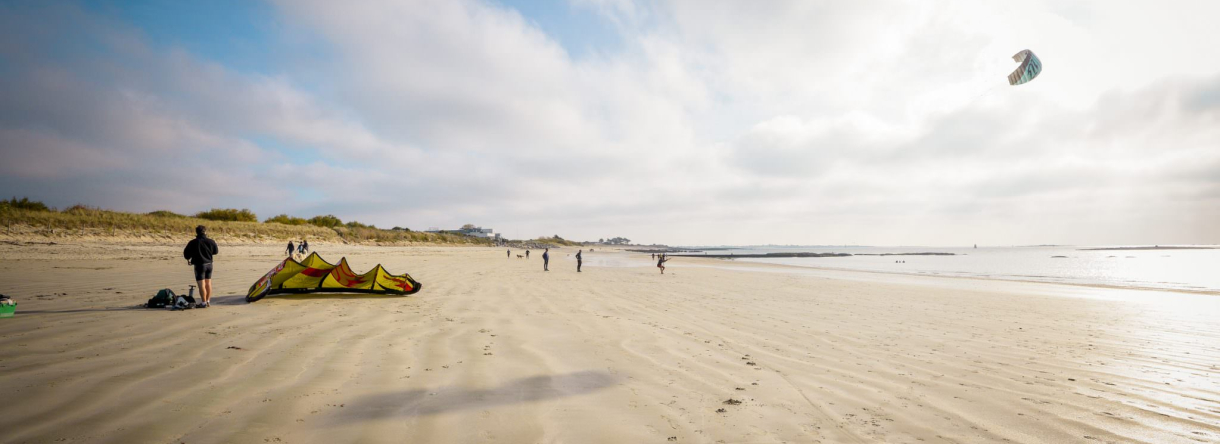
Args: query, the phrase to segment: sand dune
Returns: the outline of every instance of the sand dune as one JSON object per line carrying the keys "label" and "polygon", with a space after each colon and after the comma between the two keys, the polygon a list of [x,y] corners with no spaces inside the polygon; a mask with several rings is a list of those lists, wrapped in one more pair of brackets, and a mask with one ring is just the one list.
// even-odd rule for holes
{"label": "sand dune", "polygon": [[275,246],[223,247],[216,266],[216,305],[211,309],[176,312],[132,308],[163,286],[183,291],[192,277],[174,247],[86,245],[0,245],[0,291],[21,299],[17,318],[0,320],[0,392],[6,400],[4,442],[466,442],[1220,442],[1220,297],[833,271],[810,273],[754,272],[762,266],[738,265],[726,270],[715,260],[675,259],[664,277],[650,267],[596,267],[637,263],[631,253],[587,252],[586,272],[578,274],[567,250],[555,250],[550,273],[541,271],[541,259],[505,259],[503,249],[318,246],[325,258],[346,255],[357,272],[381,263],[392,272],[410,272],[425,288],[413,297],[338,296],[272,297],[250,305],[241,298],[249,285],[276,262]]}

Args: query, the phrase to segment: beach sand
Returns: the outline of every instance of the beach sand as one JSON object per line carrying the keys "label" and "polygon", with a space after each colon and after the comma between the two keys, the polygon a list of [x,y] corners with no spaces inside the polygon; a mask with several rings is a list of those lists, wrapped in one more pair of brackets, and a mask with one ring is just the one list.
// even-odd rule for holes
{"label": "beach sand", "polygon": [[1220,297],[1040,284],[818,270],[807,272],[714,260],[677,258],[662,277],[642,254],[586,250],[584,273],[575,273],[574,248],[552,250],[551,272],[543,272],[539,250],[527,261],[493,248],[314,246],[329,261],[345,255],[358,273],[380,263],[393,273],[409,272],[424,288],[411,297],[346,296],[270,297],[250,305],[243,301],[248,286],[278,262],[277,246],[222,246],[215,266],[214,307],[177,312],[133,308],[165,286],[183,292],[193,279],[176,246],[36,245],[0,244],[0,291],[20,300],[16,318],[0,320],[0,393],[4,408],[0,442],[239,442],[600,443],[695,442],[962,442],[1220,442]]}

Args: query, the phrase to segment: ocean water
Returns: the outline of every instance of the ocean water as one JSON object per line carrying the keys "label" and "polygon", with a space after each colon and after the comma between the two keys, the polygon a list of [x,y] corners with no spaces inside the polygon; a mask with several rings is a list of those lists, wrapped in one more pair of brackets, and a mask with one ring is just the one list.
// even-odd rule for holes
{"label": "ocean water", "polygon": [[[783,252],[851,253],[852,257],[735,259],[741,261],[811,267],[926,275],[936,275],[1156,289],[1185,290],[1220,294],[1220,249],[1170,250],[1082,250],[1093,246],[984,247],[976,248],[904,247],[749,247],[712,251],[707,254],[751,254]],[[859,254],[913,253],[936,252],[954,253],[954,256],[863,256]]]}

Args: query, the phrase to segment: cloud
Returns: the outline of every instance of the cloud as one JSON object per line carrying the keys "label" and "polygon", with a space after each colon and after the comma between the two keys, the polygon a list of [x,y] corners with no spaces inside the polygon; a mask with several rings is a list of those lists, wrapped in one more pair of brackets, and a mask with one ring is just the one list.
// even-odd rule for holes
{"label": "cloud", "polygon": [[[1216,215],[1220,162],[1220,61],[1198,58],[1212,32],[1196,14],[1214,6],[1184,1],[1182,11],[1149,11],[1145,3],[1055,2],[1000,5],[955,1],[916,4],[883,0],[835,2],[574,1],[575,7],[594,9],[623,35],[615,50],[571,55],[564,43],[509,6],[480,0],[335,2],[273,0],[283,39],[271,42],[266,71],[250,72],[146,37],[137,26],[66,4],[0,8],[0,188],[63,205],[79,202],[137,211],[165,208],[189,212],[213,206],[250,207],[260,214],[334,214],[384,226],[450,226],[473,221],[520,237],[557,234],[588,239],[622,235],[640,241],[679,244],[746,243],[963,243],[1047,243],[1220,242],[1220,228],[1195,221]],[[1028,47],[1041,54],[1048,68],[1037,81],[1013,89],[1004,83],[1014,51]],[[1174,31],[1135,42],[1123,25],[1144,15]]]}

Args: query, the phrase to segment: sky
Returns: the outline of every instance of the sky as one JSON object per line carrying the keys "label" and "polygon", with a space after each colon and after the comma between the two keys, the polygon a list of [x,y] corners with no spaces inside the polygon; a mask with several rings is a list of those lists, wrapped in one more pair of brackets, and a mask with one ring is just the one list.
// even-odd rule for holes
{"label": "sky", "polygon": [[[637,243],[681,245],[845,245],[1220,244],[1220,27],[1220,2],[1205,0],[906,1],[514,0],[219,1],[0,1],[0,196],[30,197],[63,208],[77,203],[132,212],[166,210],[190,214],[211,208],[250,208],[263,219],[282,213],[305,217],[327,214],[384,227],[451,228],[470,222],[518,239],[557,235],[578,241],[623,236]],[[1044,62],[1043,73],[1031,83],[1009,87],[1005,76],[1017,67],[1011,55],[1029,48]]]}

